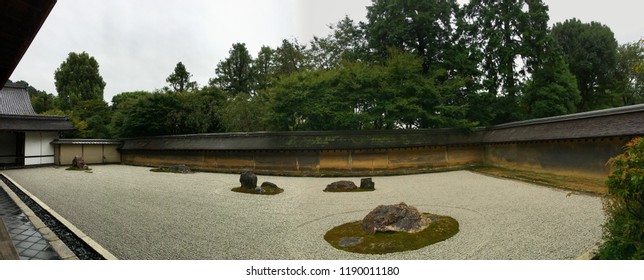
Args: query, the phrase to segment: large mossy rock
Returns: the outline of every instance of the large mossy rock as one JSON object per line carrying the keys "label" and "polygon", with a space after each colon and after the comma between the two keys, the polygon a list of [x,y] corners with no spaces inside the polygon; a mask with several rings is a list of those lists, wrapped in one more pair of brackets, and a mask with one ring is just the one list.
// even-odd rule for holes
{"label": "large mossy rock", "polygon": [[373,210],[362,220],[361,229],[365,232],[371,234],[378,232],[402,232],[413,233],[421,231],[427,227],[431,221],[424,216],[418,209],[412,206],[408,206],[404,202],[396,205],[380,205]]}

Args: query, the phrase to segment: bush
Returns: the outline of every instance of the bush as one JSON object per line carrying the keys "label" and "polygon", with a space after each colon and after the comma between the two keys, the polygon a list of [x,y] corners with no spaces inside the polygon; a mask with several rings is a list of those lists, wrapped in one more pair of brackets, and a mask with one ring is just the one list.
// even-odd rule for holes
{"label": "bush", "polygon": [[602,259],[644,259],[644,138],[636,138],[627,144],[625,152],[609,161],[614,170],[607,180],[608,196],[604,204],[608,219],[604,226],[603,243],[600,247],[598,256]]}

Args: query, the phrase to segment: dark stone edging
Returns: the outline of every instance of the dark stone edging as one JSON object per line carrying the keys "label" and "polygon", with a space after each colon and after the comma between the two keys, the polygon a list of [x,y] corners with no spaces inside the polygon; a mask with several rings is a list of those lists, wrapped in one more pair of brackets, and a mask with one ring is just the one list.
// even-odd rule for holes
{"label": "dark stone edging", "polygon": [[44,224],[51,229],[70,250],[81,260],[105,260],[105,258],[80,238],[46,210],[44,209],[30,197],[17,187],[16,187],[12,181],[2,174],[0,174],[0,178],[34,213],[37,217],[41,219]]}

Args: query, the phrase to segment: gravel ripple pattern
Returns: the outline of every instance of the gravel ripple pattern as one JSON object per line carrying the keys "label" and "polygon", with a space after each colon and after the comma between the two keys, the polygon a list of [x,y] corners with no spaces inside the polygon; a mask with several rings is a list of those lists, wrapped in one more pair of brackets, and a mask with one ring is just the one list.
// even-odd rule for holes
{"label": "gravel ripple pattern", "polygon": [[[376,192],[332,193],[323,192],[324,187],[331,182],[344,179],[359,182],[361,178],[313,178],[268,176],[258,175],[259,181],[272,181],[285,190],[282,194],[271,196],[251,195],[229,191],[239,184],[239,175],[211,173],[179,174],[149,172],[150,168],[121,165],[92,165],[93,173],[67,171],[60,167],[47,167],[2,171],[120,259],[404,259],[574,259],[596,244],[600,240],[605,217],[599,197],[514,181],[494,178],[466,171],[398,176],[374,177]],[[401,203],[416,206],[420,211],[450,216],[459,221],[461,231],[450,239],[418,250],[381,255],[365,255],[336,250],[323,239],[325,232],[338,225],[361,219],[377,205]]]}

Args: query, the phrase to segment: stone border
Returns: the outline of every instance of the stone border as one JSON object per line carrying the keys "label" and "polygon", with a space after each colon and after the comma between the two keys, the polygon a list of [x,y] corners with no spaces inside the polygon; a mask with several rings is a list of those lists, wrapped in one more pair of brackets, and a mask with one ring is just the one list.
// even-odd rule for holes
{"label": "stone border", "polygon": [[598,245],[596,245],[594,246],[576,258],[576,260],[595,260],[597,257],[599,248]]}
{"label": "stone border", "polygon": [[[0,186],[4,189],[19,207],[31,221],[33,225],[37,228],[42,235],[51,245],[56,252],[60,255],[61,259],[68,260],[78,260],[78,258],[58,237],[55,233],[51,231],[17,195],[2,182],[0,182]],[[4,176],[26,195],[28,196],[36,203],[66,227],[79,238],[107,260],[117,260],[119,259],[87,235],[40,200],[4,173],[0,173]]]}

